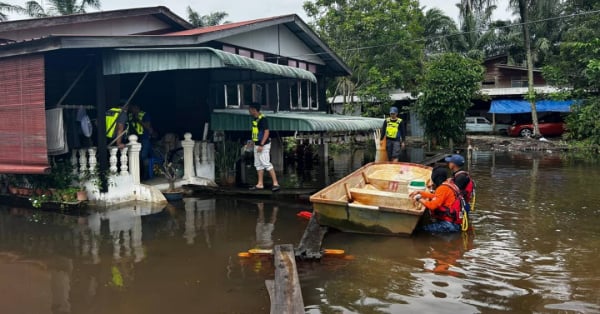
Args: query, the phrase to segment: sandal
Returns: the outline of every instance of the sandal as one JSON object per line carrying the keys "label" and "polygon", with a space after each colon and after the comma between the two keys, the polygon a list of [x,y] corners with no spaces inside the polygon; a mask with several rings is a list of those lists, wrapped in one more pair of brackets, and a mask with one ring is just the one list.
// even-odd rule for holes
{"label": "sandal", "polygon": [[272,188],[272,192],[276,192],[280,190],[282,188],[278,185],[274,185]]}
{"label": "sandal", "polygon": [[258,190],[262,190],[265,188],[263,187],[253,186],[248,189],[252,191]]}

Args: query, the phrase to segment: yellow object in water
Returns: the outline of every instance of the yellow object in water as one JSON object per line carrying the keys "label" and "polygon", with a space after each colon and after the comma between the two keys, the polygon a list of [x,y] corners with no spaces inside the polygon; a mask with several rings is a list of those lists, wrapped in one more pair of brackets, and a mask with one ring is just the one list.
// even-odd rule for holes
{"label": "yellow object in water", "polygon": [[251,249],[247,251],[249,252],[247,253],[254,254],[271,254],[273,253],[272,249]]}
{"label": "yellow object in water", "polygon": [[345,253],[345,251],[340,249],[324,249],[324,255],[344,255]]}

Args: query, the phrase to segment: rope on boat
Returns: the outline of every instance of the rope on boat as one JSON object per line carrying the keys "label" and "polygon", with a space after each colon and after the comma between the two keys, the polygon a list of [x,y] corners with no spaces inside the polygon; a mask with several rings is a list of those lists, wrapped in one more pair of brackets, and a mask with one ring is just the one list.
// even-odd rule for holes
{"label": "rope on boat", "polygon": [[464,209],[463,210],[463,218],[461,226],[461,230],[464,232],[468,231],[469,227],[468,215]]}

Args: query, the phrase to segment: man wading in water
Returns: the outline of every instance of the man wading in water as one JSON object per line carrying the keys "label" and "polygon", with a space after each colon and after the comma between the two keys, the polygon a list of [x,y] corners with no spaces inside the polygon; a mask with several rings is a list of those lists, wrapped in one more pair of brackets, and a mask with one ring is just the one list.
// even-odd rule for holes
{"label": "man wading in water", "polygon": [[270,135],[267,118],[260,112],[261,105],[257,103],[252,103],[249,107],[249,114],[253,117],[252,126],[252,141],[254,145],[254,164],[258,174],[258,181],[256,185],[250,188],[250,190],[260,190],[264,189],[264,184],[263,179],[265,170],[270,174],[273,183],[272,190],[274,192],[279,191],[280,187],[276,175],[274,168],[270,161],[270,147],[271,147],[269,135]]}

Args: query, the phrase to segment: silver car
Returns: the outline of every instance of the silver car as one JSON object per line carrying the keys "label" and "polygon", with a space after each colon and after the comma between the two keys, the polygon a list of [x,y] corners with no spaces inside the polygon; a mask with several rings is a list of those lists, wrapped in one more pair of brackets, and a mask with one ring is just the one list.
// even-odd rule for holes
{"label": "silver car", "polygon": [[[468,117],[465,119],[466,125],[466,133],[493,133],[493,125],[489,120],[484,117]],[[497,123],[495,127],[497,133],[506,134],[508,129],[511,126],[507,124],[499,124]]]}

